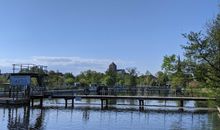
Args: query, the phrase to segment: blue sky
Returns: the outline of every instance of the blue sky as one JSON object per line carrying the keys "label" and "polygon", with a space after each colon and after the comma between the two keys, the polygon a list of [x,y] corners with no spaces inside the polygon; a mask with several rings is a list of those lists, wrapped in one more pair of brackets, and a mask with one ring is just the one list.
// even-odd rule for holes
{"label": "blue sky", "polygon": [[182,51],[180,45],[187,43],[181,34],[193,31],[197,32],[205,29],[205,25],[214,18],[219,11],[220,0],[128,0],[18,0],[0,0],[0,69],[4,72],[11,72],[11,63],[31,63],[47,65],[50,69],[77,74],[84,70],[91,69],[104,72],[112,61],[115,61],[119,68],[136,67],[140,73],[145,73],[147,69],[154,74],[161,69],[162,60],[164,55],[177,54],[182,56]]}

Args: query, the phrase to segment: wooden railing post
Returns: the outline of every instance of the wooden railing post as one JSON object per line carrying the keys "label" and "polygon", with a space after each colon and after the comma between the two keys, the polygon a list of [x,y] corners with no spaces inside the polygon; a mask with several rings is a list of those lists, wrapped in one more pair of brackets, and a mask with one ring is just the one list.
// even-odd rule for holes
{"label": "wooden railing post", "polygon": [[74,108],[74,98],[72,98],[72,108]]}
{"label": "wooden railing post", "polygon": [[67,108],[68,102],[68,101],[65,97],[65,108]]}
{"label": "wooden railing post", "polygon": [[101,108],[103,109],[104,108],[103,105],[104,99],[101,99]]}
{"label": "wooden railing post", "polygon": [[40,107],[43,107],[43,98],[44,97],[40,98]]}
{"label": "wooden railing post", "polygon": [[31,101],[31,106],[34,107],[34,98],[32,98]]}

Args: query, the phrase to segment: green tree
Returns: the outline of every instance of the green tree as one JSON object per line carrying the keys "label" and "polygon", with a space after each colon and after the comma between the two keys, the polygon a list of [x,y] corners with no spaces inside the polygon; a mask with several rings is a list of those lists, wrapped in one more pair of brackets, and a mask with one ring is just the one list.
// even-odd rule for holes
{"label": "green tree", "polygon": [[161,71],[160,71],[156,73],[157,80],[157,84],[160,86],[165,86],[166,85],[168,81],[168,77],[166,73],[164,73]]}
{"label": "green tree", "polygon": [[165,73],[170,73],[168,74],[175,72],[176,70],[177,60],[177,56],[173,54],[174,55],[169,56],[165,55],[167,56],[164,56],[162,67],[163,70],[165,70]]}
{"label": "green tree", "polygon": [[[215,87],[220,87],[220,15],[218,15],[216,19],[211,23],[209,25],[206,34],[192,32],[188,34],[184,34],[184,37],[188,40],[187,44],[182,46],[182,47],[185,51],[185,55],[189,62],[188,65],[192,68],[192,72],[194,73],[195,78],[201,81],[203,81],[210,86]],[[205,77],[203,79],[201,75]]]}
{"label": "green tree", "polygon": [[53,71],[49,71],[48,76],[48,81],[47,86],[51,88],[56,87],[62,87],[64,84],[64,77],[62,73]]}
{"label": "green tree", "polygon": [[84,83],[88,85],[92,84],[96,84],[98,85],[102,83],[104,79],[104,74],[102,73],[97,72],[92,70],[89,70],[82,72],[78,75],[76,76],[75,80],[76,82],[80,82],[81,79],[83,79]]}
{"label": "green tree", "polygon": [[169,56],[165,56],[163,62],[162,67],[165,71],[164,75],[163,72],[159,72],[157,75],[157,81],[159,85],[163,85],[167,84],[165,82],[169,81],[170,85],[173,87],[181,86],[182,87],[186,87],[187,83],[190,79],[191,80],[189,77],[190,74],[188,68],[187,70],[187,65],[188,61],[186,60],[182,60],[181,62],[180,56],[177,56],[173,54],[174,55]]}
{"label": "green tree", "polygon": [[106,75],[104,79],[104,82],[103,83],[109,87],[113,87],[115,84],[115,79],[112,79],[114,78],[108,75]]}
{"label": "green tree", "polygon": [[125,77],[125,82],[126,86],[133,87],[137,86],[137,69],[135,68],[127,68],[128,73]]}
{"label": "green tree", "polygon": [[6,76],[1,75],[0,78],[0,84],[7,83],[8,83]]}
{"label": "green tree", "polygon": [[71,73],[65,73],[64,75],[65,83],[68,85],[73,85],[75,81],[75,78],[73,74]]}
{"label": "green tree", "polygon": [[116,85],[117,79],[117,72],[109,70],[106,72],[106,76],[108,76],[104,79],[107,80],[107,78],[109,82],[107,82],[109,83],[105,85],[112,87]]}
{"label": "green tree", "polygon": [[118,73],[116,79],[116,85],[124,86],[125,82],[125,75],[127,74],[123,73]]}

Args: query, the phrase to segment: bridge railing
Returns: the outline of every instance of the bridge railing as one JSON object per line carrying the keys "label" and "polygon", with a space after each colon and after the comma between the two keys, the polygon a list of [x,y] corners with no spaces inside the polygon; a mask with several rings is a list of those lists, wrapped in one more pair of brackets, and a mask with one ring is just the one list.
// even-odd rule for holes
{"label": "bridge railing", "polygon": [[200,90],[202,89],[196,89],[192,90],[190,89],[186,89],[179,91],[178,91],[175,89],[135,89],[127,89],[129,88],[123,89],[119,89],[121,90],[115,89],[111,89],[111,88],[109,89],[102,89],[97,92],[97,90],[79,89],[70,89],[56,90],[38,91],[34,91],[33,90],[32,95],[45,95],[49,96],[70,95],[107,95],[124,96],[122,95],[129,96],[162,96],[169,97],[167,96],[178,97],[212,97],[215,95],[211,95],[208,93],[203,93],[205,92]]}

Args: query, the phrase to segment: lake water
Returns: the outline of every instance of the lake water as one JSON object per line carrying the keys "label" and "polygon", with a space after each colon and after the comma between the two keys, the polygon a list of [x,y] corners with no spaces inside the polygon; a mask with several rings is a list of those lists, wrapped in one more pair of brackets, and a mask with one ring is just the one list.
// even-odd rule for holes
{"label": "lake water", "polygon": [[[201,111],[197,111],[193,108],[194,106],[194,102],[187,102],[186,104],[187,108],[182,112],[177,109],[179,108],[172,107],[177,104],[174,102],[168,102],[165,104],[171,107],[165,107],[145,106],[145,110],[141,111],[140,112],[136,102],[125,100],[121,100],[117,101],[117,104],[128,104],[126,105],[115,105],[114,101],[110,107],[111,108],[101,109],[98,100],[77,101],[74,108],[69,107],[64,109],[64,102],[61,100],[48,100],[44,102],[44,108],[18,107],[6,107],[0,106],[0,130],[24,130],[28,129],[35,130],[165,130],[206,130],[220,130],[220,119],[216,112]],[[165,102],[150,101],[145,104],[149,105],[156,104],[161,105]]]}

